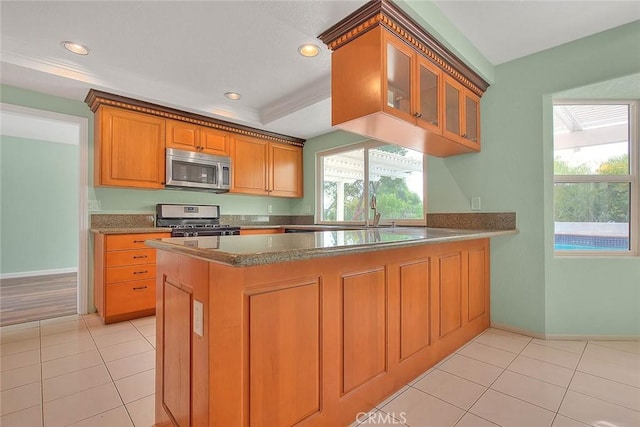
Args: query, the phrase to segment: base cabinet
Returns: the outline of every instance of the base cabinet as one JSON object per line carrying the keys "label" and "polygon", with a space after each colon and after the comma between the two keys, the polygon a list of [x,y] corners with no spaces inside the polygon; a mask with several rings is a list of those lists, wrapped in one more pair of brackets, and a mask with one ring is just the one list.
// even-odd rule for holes
{"label": "base cabinet", "polygon": [[357,414],[368,410],[464,344],[489,326],[489,240],[479,240],[428,245],[243,268],[234,268],[160,250],[158,254],[157,309],[156,422],[158,426],[238,426],[242,427],[345,426],[354,422]]}
{"label": "base cabinet", "polygon": [[99,314],[105,323],[109,323],[152,315],[155,311],[156,265],[156,250],[145,246],[144,241],[150,239],[170,237],[169,233],[107,235],[94,233],[94,303]]}

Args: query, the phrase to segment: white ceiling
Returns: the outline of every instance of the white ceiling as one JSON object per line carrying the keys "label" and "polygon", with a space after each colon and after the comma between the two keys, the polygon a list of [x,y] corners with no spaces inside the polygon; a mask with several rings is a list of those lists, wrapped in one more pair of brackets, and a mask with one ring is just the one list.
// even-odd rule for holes
{"label": "white ceiling", "polygon": [[[67,1],[0,1],[0,70],[2,83],[82,101],[89,87],[298,137],[308,138],[330,131],[330,53],[316,37],[323,31],[362,5],[365,0],[231,1]],[[640,2],[599,1],[438,1],[434,2],[464,35],[495,65],[639,19]],[[92,50],[89,56],[82,57],[71,54],[59,45],[64,39],[86,44]],[[316,58],[303,58],[297,52],[298,45],[313,41],[322,48]],[[222,95],[230,90],[242,93],[241,101],[229,101]],[[407,7],[419,0],[407,0],[402,7]]]}

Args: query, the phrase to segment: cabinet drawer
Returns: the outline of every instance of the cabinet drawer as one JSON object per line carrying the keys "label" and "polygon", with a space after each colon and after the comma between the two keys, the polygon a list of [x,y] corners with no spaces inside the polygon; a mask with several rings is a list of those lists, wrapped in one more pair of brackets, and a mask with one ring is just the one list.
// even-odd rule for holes
{"label": "cabinet drawer", "polygon": [[144,249],[148,248],[144,243],[145,240],[170,237],[170,233],[141,233],[137,234],[108,235],[106,235],[106,251],[134,249]]}
{"label": "cabinet drawer", "polygon": [[112,316],[140,311],[155,308],[155,278],[148,280],[142,280],[108,285],[106,291],[106,316]]}
{"label": "cabinet drawer", "polygon": [[139,265],[136,265],[120,267],[114,267],[106,268],[106,283],[109,284],[129,281],[146,279],[155,278],[156,266],[155,264],[143,264]]}
{"label": "cabinet drawer", "polygon": [[116,267],[132,265],[147,264],[156,262],[156,253],[155,249],[150,248],[146,249],[106,252],[106,267]]}

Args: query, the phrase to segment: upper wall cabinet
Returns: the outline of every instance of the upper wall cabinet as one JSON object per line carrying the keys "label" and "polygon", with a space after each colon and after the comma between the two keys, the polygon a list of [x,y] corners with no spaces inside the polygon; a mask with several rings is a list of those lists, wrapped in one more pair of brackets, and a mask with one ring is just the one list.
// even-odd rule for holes
{"label": "upper wall cabinet", "polygon": [[332,60],[332,124],[343,129],[390,143],[407,147],[440,157],[480,151],[479,100],[488,85],[483,79],[437,42],[414,21],[388,0],[373,0],[319,36],[333,51]]}
{"label": "upper wall cabinet", "polygon": [[303,197],[303,189],[302,148],[286,144],[272,142],[262,139],[238,136],[233,138],[232,145],[233,172],[231,193],[238,193],[284,197]]}
{"label": "upper wall cabinet", "polygon": [[166,127],[166,147],[217,155],[229,155],[229,134],[215,129],[175,120],[167,120]]}
{"label": "upper wall cabinet", "polygon": [[165,140],[165,120],[160,118],[145,114],[103,106],[96,111],[94,147],[95,156],[94,173],[94,185],[146,188],[155,189],[163,188],[164,184]]}
{"label": "upper wall cabinet", "polygon": [[[165,147],[232,157],[234,187],[231,191],[286,197],[302,197],[302,151],[305,140],[245,126],[116,95],[91,89],[85,100],[95,115],[95,185],[159,189],[164,188],[165,174]],[[235,141],[239,141],[239,148],[234,148]]]}

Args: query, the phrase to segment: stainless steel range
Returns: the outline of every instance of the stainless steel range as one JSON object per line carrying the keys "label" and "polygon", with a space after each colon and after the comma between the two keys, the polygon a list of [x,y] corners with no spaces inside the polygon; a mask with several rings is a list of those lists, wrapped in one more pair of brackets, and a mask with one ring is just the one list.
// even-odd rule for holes
{"label": "stainless steel range", "polygon": [[229,235],[236,235],[240,234],[240,227],[229,226],[220,224],[220,210],[218,205],[194,205],[172,204],[156,204],[156,226],[161,227],[168,227],[172,229],[171,234],[172,237],[218,236]]}

